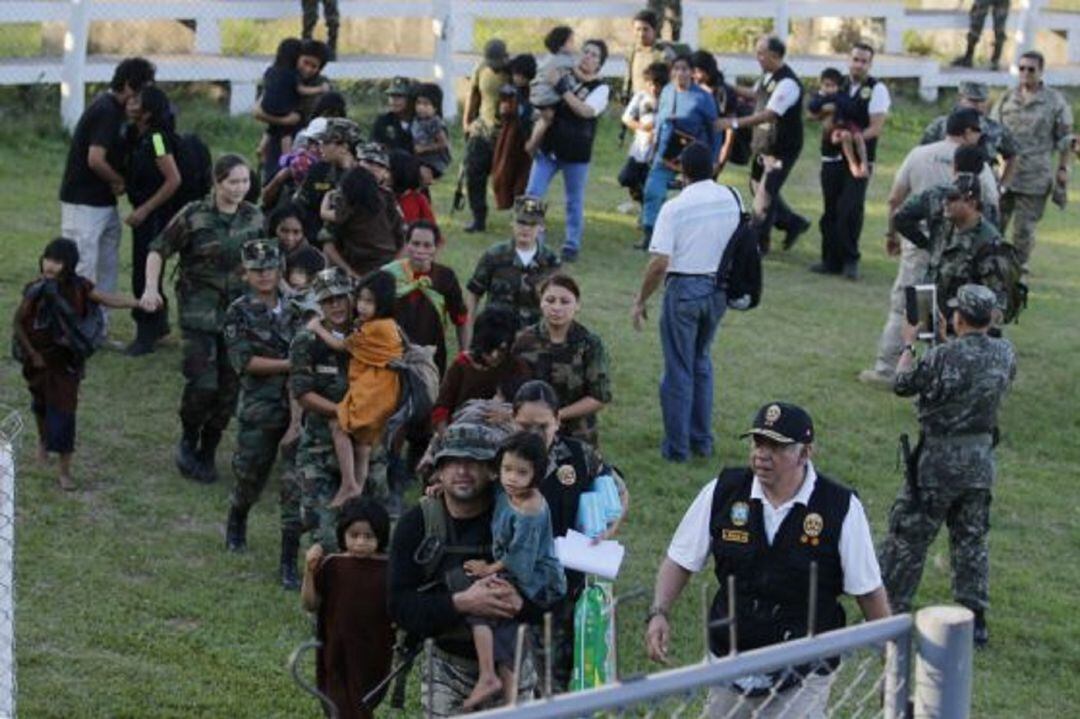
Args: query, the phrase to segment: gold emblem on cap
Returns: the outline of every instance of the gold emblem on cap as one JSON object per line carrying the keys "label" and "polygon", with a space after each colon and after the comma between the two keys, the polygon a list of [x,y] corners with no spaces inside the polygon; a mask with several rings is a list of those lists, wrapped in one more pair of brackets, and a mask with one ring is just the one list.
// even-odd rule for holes
{"label": "gold emblem on cap", "polygon": [[817,513],[808,513],[804,519],[803,529],[805,534],[811,538],[815,538],[819,536],[823,529],[823,519],[821,515]]}
{"label": "gold emblem on cap", "polygon": [[774,404],[767,407],[764,418],[766,426],[771,426],[780,419],[782,412],[779,405]]}

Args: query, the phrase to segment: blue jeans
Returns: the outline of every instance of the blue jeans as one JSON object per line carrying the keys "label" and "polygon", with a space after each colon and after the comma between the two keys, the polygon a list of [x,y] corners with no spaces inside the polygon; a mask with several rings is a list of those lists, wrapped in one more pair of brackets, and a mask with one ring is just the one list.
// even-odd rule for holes
{"label": "blue jeans", "polygon": [[563,162],[543,153],[537,153],[533,159],[525,194],[544,197],[552,180],[557,172],[562,171],[566,196],[566,237],[562,248],[564,252],[576,253],[580,251],[584,221],[584,198],[590,163],[586,162],[581,163]]}
{"label": "blue jeans", "polygon": [[644,199],[641,220],[641,224],[647,234],[651,234],[661,207],[667,199],[668,189],[670,182],[675,179],[677,173],[663,165],[653,165],[649,172],[643,189]]}
{"label": "blue jeans", "polygon": [[700,455],[710,455],[713,448],[711,425],[713,393],[713,375],[710,348],[720,320],[727,308],[724,292],[717,290],[714,275],[698,276],[670,276],[666,283],[660,321],[660,334],[664,360],[664,367],[660,385],[660,400],[664,425],[664,439],[660,450],[665,459],[677,461],[685,460],[691,451]]}

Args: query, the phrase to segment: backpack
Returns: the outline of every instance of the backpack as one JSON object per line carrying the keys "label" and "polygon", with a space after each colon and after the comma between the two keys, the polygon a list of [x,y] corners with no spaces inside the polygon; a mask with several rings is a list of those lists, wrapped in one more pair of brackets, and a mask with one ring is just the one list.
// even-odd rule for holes
{"label": "backpack", "polygon": [[728,308],[739,310],[750,310],[760,303],[763,287],[762,263],[757,231],[750,215],[743,208],[737,193],[728,187],[740,209],[740,222],[727,243],[717,271],[717,286],[725,291]]}
{"label": "backpack", "polygon": [[181,185],[172,199],[174,208],[178,210],[190,202],[203,199],[209,194],[213,184],[212,165],[212,157],[208,147],[197,133],[185,133],[178,136],[175,155],[181,178]]}
{"label": "backpack", "polygon": [[[57,343],[70,349],[77,357],[80,362],[85,362],[104,341],[106,334],[105,316],[97,303],[87,299],[85,316],[80,317],[70,303],[60,293],[56,280],[43,280],[33,284],[26,292],[25,298],[40,301],[35,322],[36,326],[48,326]],[[22,363],[27,359],[20,343],[16,339],[12,345],[13,358]],[[78,277],[75,282],[85,281]]]}
{"label": "backpack", "polygon": [[1013,244],[1000,240],[985,245],[976,252],[974,263],[978,281],[992,290],[1000,298],[1005,298],[1003,323],[1018,322],[1019,312],[1027,306],[1028,288],[1022,280],[1022,263],[1019,252]]}
{"label": "backpack", "polygon": [[399,332],[403,346],[403,353],[401,357],[388,363],[388,367],[399,372],[401,389],[398,405],[388,422],[383,438],[388,450],[399,430],[413,423],[424,421],[430,416],[440,386],[440,374],[434,360],[435,346],[414,344],[399,327]]}

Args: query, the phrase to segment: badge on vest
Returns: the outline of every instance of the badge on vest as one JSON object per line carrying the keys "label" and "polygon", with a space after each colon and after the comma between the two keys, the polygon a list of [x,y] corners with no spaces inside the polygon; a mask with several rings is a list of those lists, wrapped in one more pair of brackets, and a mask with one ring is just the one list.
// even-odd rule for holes
{"label": "badge on vest", "polygon": [[748,531],[723,528],[721,537],[724,542],[749,543],[750,539]]}
{"label": "badge on vest", "polygon": [[740,527],[744,526],[747,524],[749,516],[749,505],[745,502],[740,501],[733,504],[731,508],[730,517],[731,521],[735,526]]}
{"label": "badge on vest", "polygon": [[869,87],[862,87],[859,92],[860,99],[864,100],[870,100],[872,93],[872,89]]}
{"label": "badge on vest", "polygon": [[822,516],[817,513],[810,513],[805,516],[803,524],[803,530],[804,534],[800,537],[800,542],[804,544],[808,543],[812,546],[817,546],[820,542],[820,534],[822,533],[824,524]]}
{"label": "badge on vest", "polygon": [[320,374],[334,375],[338,374],[338,367],[334,365],[315,365],[315,373]]}

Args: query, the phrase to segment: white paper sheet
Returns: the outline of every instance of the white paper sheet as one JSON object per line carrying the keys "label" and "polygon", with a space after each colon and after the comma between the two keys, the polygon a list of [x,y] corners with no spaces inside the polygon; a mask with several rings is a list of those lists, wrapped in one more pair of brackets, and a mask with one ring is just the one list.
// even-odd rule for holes
{"label": "white paper sheet", "polygon": [[556,555],[564,567],[612,580],[616,579],[625,554],[625,547],[615,540],[607,540],[594,544],[590,538],[570,528],[565,537],[555,538],[555,547]]}

